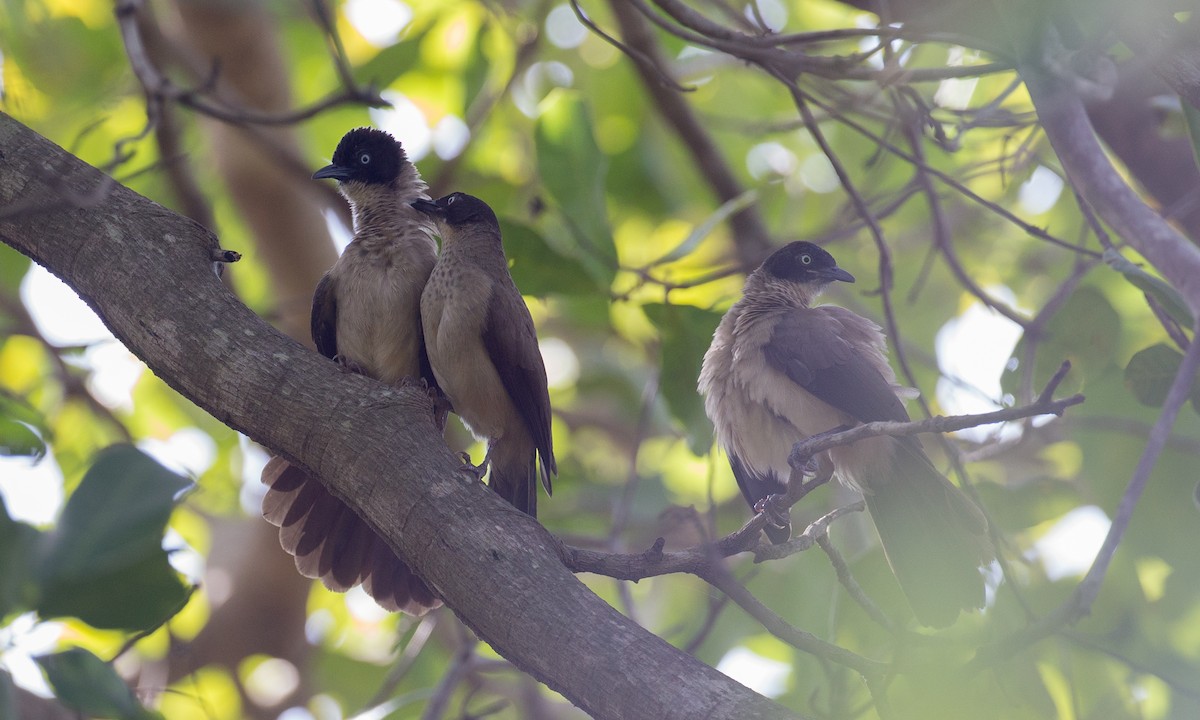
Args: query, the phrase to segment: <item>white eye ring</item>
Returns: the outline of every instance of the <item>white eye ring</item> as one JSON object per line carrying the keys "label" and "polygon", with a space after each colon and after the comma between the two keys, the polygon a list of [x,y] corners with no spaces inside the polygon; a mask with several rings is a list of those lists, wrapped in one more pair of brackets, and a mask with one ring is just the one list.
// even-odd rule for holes
{"label": "white eye ring", "polygon": [[363,152],[359,157],[360,164],[365,165],[370,163],[371,157],[369,153]]}
{"label": "white eye ring", "polygon": [[812,259],[811,255],[807,254],[802,254],[800,258],[801,263],[805,265],[809,265],[812,263]]}
{"label": "white eye ring", "polygon": [[457,194],[453,194],[447,199],[447,203],[445,204],[449,205],[452,204],[457,200],[458,196]]}

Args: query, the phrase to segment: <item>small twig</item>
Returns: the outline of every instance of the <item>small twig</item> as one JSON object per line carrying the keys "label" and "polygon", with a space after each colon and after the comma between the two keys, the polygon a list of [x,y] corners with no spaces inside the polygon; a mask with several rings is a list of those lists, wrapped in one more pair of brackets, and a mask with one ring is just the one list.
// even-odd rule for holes
{"label": "small twig", "polygon": [[883,677],[887,664],[867,658],[825,641],[788,623],[780,616],[761,602],[730,574],[723,564],[714,564],[702,575],[703,579],[724,593],[773,635],[788,644],[798,649],[851,668],[868,678]]}
{"label": "small twig", "polygon": [[825,450],[864,439],[884,435],[899,437],[930,432],[945,433],[988,424],[1044,415],[1061,415],[1067,408],[1084,402],[1084,397],[1081,393],[1057,400],[1049,399],[1071,365],[1065,361],[1036,401],[1028,405],[979,414],[954,416],[934,416],[925,420],[910,422],[880,421],[867,423],[845,430],[823,434],[797,442],[791,453],[791,458],[802,458],[811,457]]}
{"label": "small twig", "polygon": [[440,720],[445,714],[455,689],[468,675],[472,670],[472,662],[478,641],[472,637],[464,630],[463,645],[456,654],[450,666],[442,676],[421,716],[421,720]]}
{"label": "small twig", "polygon": [[666,88],[680,92],[694,92],[695,87],[682,85],[669,75],[655,59],[641,50],[622,42],[606,32],[587,16],[577,0],[570,0],[570,5],[578,20],[586,27],[603,40],[619,50],[638,64],[657,76],[659,84]]}
{"label": "small twig", "polygon": [[875,622],[891,632],[896,633],[896,626],[868,596],[854,578],[844,558],[830,540],[827,533],[822,533],[816,537],[816,542],[825,553],[830,561],[839,581],[849,594]]}
{"label": "small twig", "polygon": [[348,86],[307,107],[281,113],[263,113],[244,108],[232,108],[205,98],[211,82],[194,89],[180,87],[163,74],[150,58],[137,23],[137,15],[143,0],[118,0],[115,11],[120,32],[131,67],[146,93],[149,107],[158,102],[173,102],[205,115],[231,124],[290,125],[309,119],[331,108],[346,104],[358,104],[373,107],[388,106],[387,101],[372,87]]}
{"label": "small twig", "polygon": [[860,500],[845,506],[836,508],[814,521],[800,534],[781,544],[760,544],[754,548],[755,563],[784,558],[809,549],[815,544],[819,544],[822,538],[827,537],[828,529],[831,523],[835,520],[850,513],[861,512],[865,509],[865,502]]}
{"label": "small twig", "polygon": [[366,704],[364,708],[371,708],[381,705],[390,697],[413,666],[431,636],[442,613],[434,612],[422,618],[413,631],[400,656],[388,671],[387,675],[374,695]]}
{"label": "small twig", "polygon": [[982,648],[968,666],[969,670],[977,671],[1004,659],[1086,616],[1095,601],[1117,548],[1123,538],[1138,502],[1159,456],[1166,445],[1179,410],[1187,399],[1193,382],[1200,365],[1200,334],[1194,334],[1169,390],[1158,419],[1151,430],[1141,457],[1121,500],[1104,541],[1092,565],[1069,598],[1047,615],[1018,632],[992,645]]}

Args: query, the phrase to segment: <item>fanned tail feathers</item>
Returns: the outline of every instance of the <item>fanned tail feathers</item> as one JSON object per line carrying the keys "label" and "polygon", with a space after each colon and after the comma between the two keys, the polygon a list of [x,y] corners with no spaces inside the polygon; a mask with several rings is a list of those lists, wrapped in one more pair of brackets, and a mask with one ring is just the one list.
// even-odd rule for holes
{"label": "fanned tail feathers", "polygon": [[368,594],[384,609],[418,615],[441,605],[431,590],[351,508],[326,490],[319,481],[280,457],[272,457],[262,472],[262,482],[269,487],[263,501],[263,516],[280,530],[280,541],[284,550],[294,557],[298,571],[306,577],[318,579],[330,590],[344,592],[361,583]]}

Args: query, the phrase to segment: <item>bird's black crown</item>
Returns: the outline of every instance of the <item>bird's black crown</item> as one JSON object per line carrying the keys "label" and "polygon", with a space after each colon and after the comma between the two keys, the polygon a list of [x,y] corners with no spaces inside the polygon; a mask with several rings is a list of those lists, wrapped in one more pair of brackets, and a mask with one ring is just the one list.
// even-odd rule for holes
{"label": "bird's black crown", "polygon": [[332,157],[332,164],[318,171],[313,177],[331,177],[343,182],[356,181],[371,184],[385,184],[393,182],[397,179],[403,166],[408,160],[401,144],[388,133],[377,129],[362,127],[350,131],[343,136]]}
{"label": "bird's black crown", "polygon": [[443,221],[448,225],[452,226],[476,223],[487,224],[498,227],[498,220],[493,210],[483,201],[476,197],[460,192],[455,192],[441,198],[435,202],[442,214]]}
{"label": "bird's black crown", "polygon": [[762,265],[763,271],[777,278],[802,283],[826,283],[834,281],[854,282],[853,276],[839,267],[831,254],[815,244],[804,241],[796,241],[788,244],[773,253]]}

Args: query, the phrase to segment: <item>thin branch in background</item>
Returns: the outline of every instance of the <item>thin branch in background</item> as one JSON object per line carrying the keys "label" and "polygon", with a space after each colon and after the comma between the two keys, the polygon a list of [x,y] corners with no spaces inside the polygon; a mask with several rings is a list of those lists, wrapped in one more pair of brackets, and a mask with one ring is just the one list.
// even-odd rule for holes
{"label": "thin branch in background", "polygon": [[389,105],[374,88],[350,84],[307,107],[280,113],[262,113],[243,107],[233,107],[209,98],[211,82],[197,88],[190,89],[181,87],[166,77],[150,59],[137,19],[143,0],[118,0],[115,11],[120,32],[131,67],[148,96],[148,106],[154,102],[173,102],[207,116],[233,124],[290,125],[309,119],[331,108],[347,104],[381,107]]}
{"label": "thin branch in background", "polygon": [[[659,393],[659,379],[655,373],[647,382],[643,390],[641,407],[636,425],[633,442],[629,451],[628,472],[626,481],[619,497],[612,507],[610,528],[607,540],[607,549],[611,552],[620,552],[625,549],[621,538],[628,525],[635,496],[640,485],[641,477],[638,471],[638,459],[643,444],[649,432],[652,415]],[[627,617],[637,622],[636,609],[628,583],[616,581],[618,595],[623,605],[623,610]]]}
{"label": "thin branch in background", "polygon": [[886,664],[857,654],[793,626],[759,600],[734,578],[723,564],[717,562],[708,568],[702,578],[725,594],[773,635],[789,645],[805,652],[822,657],[855,670],[861,675],[868,678],[879,677],[886,673]]}
{"label": "thin branch in background", "polygon": [[[925,165],[924,169],[930,175],[962,195],[1018,227],[1030,235],[1073,252],[1095,257],[1100,257],[1097,252],[1065,241],[1032,224],[1025,221],[999,204],[986,199],[973,191],[954,177],[931,166]],[[914,165],[918,164],[917,159],[910,154],[898,148],[864,126],[810,94],[807,99],[815,106],[824,110],[834,117],[842,124],[878,144],[889,153]]]}
{"label": "thin branch in background", "polygon": [[475,652],[478,642],[465,628],[461,628],[461,645],[450,664],[442,676],[422,714],[420,720],[440,720],[444,717],[456,688],[468,675],[471,671],[472,662],[475,658]]}
{"label": "thin branch in background", "polygon": [[717,621],[730,600],[729,596],[722,593],[715,593],[710,595],[706,613],[700,627],[692,637],[682,648],[684,652],[695,655],[714,629]]}
{"label": "thin branch in background", "polygon": [[827,533],[822,533],[816,537],[816,542],[825,553],[834,569],[838,580],[848,593],[876,623],[893,633],[897,630],[896,626],[866,594],[854,578],[844,558],[830,540]]}
{"label": "thin branch in background", "polygon": [[1097,260],[1079,258],[1076,263],[1071,275],[1062,281],[1055,291],[1024,329],[1023,338],[1025,345],[1023,354],[1019,360],[1022,373],[1018,393],[1018,402],[1028,402],[1033,396],[1033,387],[1037,350],[1044,335],[1046,326],[1066,303],[1088,272],[1098,264]]}
{"label": "thin branch in background", "polygon": [[367,709],[382,705],[391,697],[400,683],[412,668],[438,623],[441,613],[434,611],[421,618],[414,628],[401,654],[393,664],[379,688],[373,696],[357,714],[364,713]]}
{"label": "thin branch in background", "polygon": [[683,85],[674,79],[659,63],[655,58],[639,49],[626,44],[606,32],[587,16],[577,0],[570,0],[570,5],[577,18],[586,28],[633,60],[639,67],[643,67],[648,73],[657,77],[658,83],[665,88],[680,92],[692,92],[696,88]]}
{"label": "thin branch in background", "polygon": [[[741,196],[745,191],[705,126],[679,94],[662,86],[654,73],[640,63],[634,62],[635,67],[657,110],[678,135],[720,203],[728,202]],[[756,206],[751,205],[732,215],[729,222],[739,261],[744,271],[748,272],[757,266],[770,252],[774,244],[770,234]],[[619,25],[625,43],[653,61],[657,67],[661,62],[661,56],[654,36],[645,25],[642,14],[632,7],[629,0],[610,0],[610,6]]]}
{"label": "thin branch in background", "polygon": [[1024,331],[1029,320],[1007,304],[999,301],[987,294],[968,274],[958,258],[953,246],[952,234],[937,192],[926,170],[927,164],[924,153],[923,137],[903,96],[896,95],[896,106],[905,129],[910,150],[919,163],[913,167],[932,217],[933,243],[940,253],[957,282],[984,305],[1020,326]]}
{"label": "thin branch in background", "polygon": [[1051,612],[1020,631],[980,650],[968,666],[968,670],[979,671],[1003,660],[1089,614],[1102,585],[1113,557],[1123,537],[1157,460],[1166,446],[1179,411],[1188,397],[1200,364],[1200,334],[1194,334],[1171,385],[1158,418],[1151,430],[1141,457],[1123,494],[1104,541],[1091,566],[1069,598]]}
{"label": "thin branch in background", "polygon": [[84,378],[80,377],[75,369],[63,359],[65,349],[49,341],[40,331],[25,305],[16,297],[0,293],[0,306],[6,316],[15,324],[7,329],[7,333],[25,335],[33,339],[43,347],[52,364],[54,375],[62,387],[62,393],[66,398],[79,400],[97,417],[108,422],[122,442],[130,443],[134,440],[129,430],[111,408],[101,402],[91,393]]}

